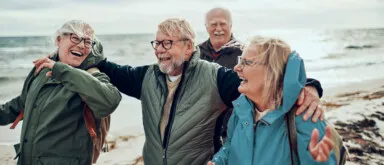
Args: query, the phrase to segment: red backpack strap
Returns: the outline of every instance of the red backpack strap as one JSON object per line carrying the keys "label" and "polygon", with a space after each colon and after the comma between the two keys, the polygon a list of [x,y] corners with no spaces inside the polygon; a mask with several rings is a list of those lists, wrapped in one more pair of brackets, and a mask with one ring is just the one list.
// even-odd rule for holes
{"label": "red backpack strap", "polygon": [[21,120],[23,119],[24,115],[24,110],[22,109],[16,119],[11,126],[10,129],[14,129]]}
{"label": "red backpack strap", "polygon": [[91,110],[85,102],[84,103],[84,116],[83,114],[84,118],[85,124],[91,137],[93,140],[94,144],[96,144],[97,137],[96,128],[96,123],[91,111]]}

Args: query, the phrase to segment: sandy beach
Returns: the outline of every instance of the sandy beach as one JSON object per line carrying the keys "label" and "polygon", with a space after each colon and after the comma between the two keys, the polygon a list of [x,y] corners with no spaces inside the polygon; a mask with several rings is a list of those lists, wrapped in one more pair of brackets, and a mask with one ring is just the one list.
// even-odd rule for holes
{"label": "sandy beach", "polygon": [[[327,111],[326,115],[326,119],[332,122],[343,137],[350,152],[348,164],[365,164],[370,165],[374,164],[381,165],[384,161],[384,84],[384,79],[379,79],[365,82],[350,84],[339,87],[328,88],[324,90],[324,95],[321,102]],[[130,165],[143,164],[140,158],[145,138],[144,134],[139,130],[138,132],[126,134],[122,132],[118,133],[113,133],[109,138],[111,149],[109,152],[102,154],[98,161],[97,165]],[[0,158],[1,165],[12,165],[17,163],[12,159],[14,155],[13,147],[8,145],[1,145]]]}

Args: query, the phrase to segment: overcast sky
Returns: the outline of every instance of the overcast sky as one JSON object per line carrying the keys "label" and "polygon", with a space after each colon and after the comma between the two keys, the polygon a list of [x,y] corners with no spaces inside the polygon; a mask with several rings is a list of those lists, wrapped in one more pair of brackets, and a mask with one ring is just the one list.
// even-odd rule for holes
{"label": "overcast sky", "polygon": [[62,0],[2,0],[0,3],[0,36],[48,35],[52,35],[64,22],[73,19],[79,19],[84,20],[90,23],[98,34],[144,33],[153,33],[156,29],[157,24],[164,19],[168,17],[183,17],[190,20],[196,31],[204,31],[204,15],[207,10],[213,7],[220,6],[229,8],[233,12],[234,31],[239,30],[244,30],[278,28],[355,28],[384,27],[384,0],[236,0],[162,0]]}

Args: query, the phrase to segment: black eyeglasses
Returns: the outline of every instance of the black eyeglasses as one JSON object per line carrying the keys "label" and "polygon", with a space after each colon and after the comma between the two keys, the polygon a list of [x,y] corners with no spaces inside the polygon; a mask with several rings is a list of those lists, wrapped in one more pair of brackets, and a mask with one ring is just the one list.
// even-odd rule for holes
{"label": "black eyeglasses", "polygon": [[158,48],[161,44],[163,48],[167,50],[171,49],[172,46],[174,42],[187,41],[190,39],[182,39],[180,40],[165,40],[159,41],[155,40],[150,42],[152,46],[155,50],[158,49]]}
{"label": "black eyeglasses", "polygon": [[87,39],[80,37],[77,35],[73,33],[69,33],[70,37],[70,39],[73,43],[78,44],[82,42],[84,39],[84,46],[87,48],[92,48],[94,44],[95,46],[96,42],[90,39]]}

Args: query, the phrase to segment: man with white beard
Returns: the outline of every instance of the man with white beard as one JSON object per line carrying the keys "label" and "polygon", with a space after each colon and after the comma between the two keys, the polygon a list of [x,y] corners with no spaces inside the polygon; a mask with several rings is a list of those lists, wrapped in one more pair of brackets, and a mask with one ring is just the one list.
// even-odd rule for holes
{"label": "man with white beard", "polygon": [[[205,16],[205,22],[206,30],[209,35],[209,39],[199,45],[200,51],[201,51],[200,58],[211,62],[215,62],[225,67],[233,69],[237,62],[237,57],[241,55],[242,53],[241,47],[242,45],[238,40],[233,37],[232,30],[232,20],[231,13],[228,9],[224,8],[213,8],[208,11]],[[219,151],[222,145],[225,141],[227,136],[227,124],[233,109],[230,108],[221,114],[217,120],[214,136],[214,144],[215,152]]]}

